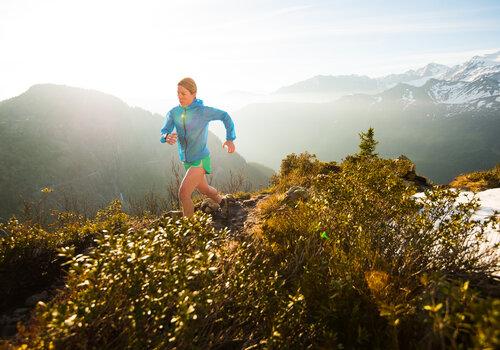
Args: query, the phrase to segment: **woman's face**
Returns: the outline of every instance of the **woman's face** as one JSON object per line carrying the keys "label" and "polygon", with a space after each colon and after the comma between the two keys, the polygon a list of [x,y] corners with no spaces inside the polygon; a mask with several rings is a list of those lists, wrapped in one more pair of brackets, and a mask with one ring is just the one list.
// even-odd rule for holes
{"label": "woman's face", "polygon": [[182,86],[178,85],[177,93],[180,105],[184,107],[188,106],[192,103],[196,96],[196,94],[191,94],[191,92]]}

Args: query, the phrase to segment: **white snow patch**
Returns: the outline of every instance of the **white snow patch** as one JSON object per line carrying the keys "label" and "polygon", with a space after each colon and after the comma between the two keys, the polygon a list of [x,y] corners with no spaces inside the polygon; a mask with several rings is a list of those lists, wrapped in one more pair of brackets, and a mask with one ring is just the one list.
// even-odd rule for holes
{"label": "white snow patch", "polygon": [[[481,207],[475,212],[474,218],[483,221],[496,212],[500,213],[500,188],[493,188],[495,189],[490,189],[476,193],[476,196],[479,200]],[[457,203],[465,203],[469,201],[474,197],[474,193],[470,191],[460,191],[459,196],[457,199]],[[496,231],[500,236],[500,229]]]}
{"label": "white snow patch", "polygon": [[405,109],[410,105],[415,102],[415,99],[413,95],[413,91],[409,90],[410,89],[405,89],[403,93],[403,95],[401,99],[404,104],[403,110],[404,109]]}
{"label": "white snow patch", "polygon": [[[496,213],[496,217],[500,217],[500,188],[495,188],[475,193],[479,201],[480,206],[471,219],[483,222]],[[495,226],[490,226],[486,231],[486,236],[489,242],[483,249],[495,248],[493,255],[500,259],[500,252],[498,248],[500,244],[500,223]],[[460,191],[459,195],[456,201],[457,204],[469,202],[474,197],[474,193],[469,191]],[[426,197],[423,192],[419,192],[412,196],[418,200],[422,200]],[[500,276],[500,270],[495,273]]]}
{"label": "white snow patch", "polygon": [[491,92],[482,90],[479,88],[472,88],[469,83],[460,81],[456,82],[442,81],[436,81],[436,83],[432,85],[428,91],[429,96],[437,103],[458,104],[466,103],[480,98],[491,97]]}
{"label": "white snow patch", "polygon": [[[494,188],[479,192],[475,194],[479,200],[481,207],[475,212],[475,218],[483,221],[489,216],[490,216],[496,212],[500,213],[500,188]],[[459,190],[459,195],[457,199],[457,203],[464,203],[470,201],[474,196],[474,192],[469,191],[465,191]],[[426,198],[424,192],[419,192],[412,196],[415,198],[422,199]],[[455,188],[451,190],[457,191]],[[500,234],[500,231],[497,232]]]}

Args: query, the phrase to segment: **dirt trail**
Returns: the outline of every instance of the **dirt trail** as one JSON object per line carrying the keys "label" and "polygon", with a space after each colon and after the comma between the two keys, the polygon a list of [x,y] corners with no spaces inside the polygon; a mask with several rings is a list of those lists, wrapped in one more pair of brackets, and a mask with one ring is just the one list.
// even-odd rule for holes
{"label": "dirt trail", "polygon": [[221,215],[221,211],[216,211],[212,214],[213,222],[213,226],[217,229],[222,229],[226,226],[231,232],[231,233],[237,236],[245,232],[248,234],[259,230],[261,221],[260,217],[260,213],[258,209],[258,203],[269,196],[265,194],[260,194],[245,200],[239,200],[230,198],[228,201],[229,210],[226,216]]}

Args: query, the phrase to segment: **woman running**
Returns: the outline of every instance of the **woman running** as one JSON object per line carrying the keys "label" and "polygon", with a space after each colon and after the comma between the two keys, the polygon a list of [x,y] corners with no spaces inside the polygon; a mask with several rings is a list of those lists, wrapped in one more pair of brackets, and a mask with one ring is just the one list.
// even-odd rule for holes
{"label": "woman running", "polygon": [[[226,140],[221,147],[227,146],[227,152],[232,153],[236,150],[233,142],[236,138],[233,121],[227,112],[212,107],[204,106],[202,100],[196,98],[197,87],[195,81],[190,78],[184,78],[178,83],[177,92],[180,105],[173,108],[167,113],[165,125],[161,130],[161,137],[160,141],[171,145],[177,142],[177,135],[179,136],[178,151],[179,157],[187,171],[180,186],[178,194],[182,207],[183,215],[189,217],[194,214],[194,206],[191,198],[192,192],[196,189],[216,202],[222,207],[227,206],[226,199],[219,195],[216,189],[208,184],[205,174],[211,174],[210,153],[207,147],[208,127],[209,122],[213,120],[222,120],[226,129]],[[176,132],[172,132],[175,126]]]}

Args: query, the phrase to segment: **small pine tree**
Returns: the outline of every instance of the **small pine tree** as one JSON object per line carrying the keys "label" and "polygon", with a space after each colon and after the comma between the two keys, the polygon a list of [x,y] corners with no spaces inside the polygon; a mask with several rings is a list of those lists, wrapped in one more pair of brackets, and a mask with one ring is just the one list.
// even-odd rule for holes
{"label": "small pine tree", "polygon": [[361,140],[359,146],[359,156],[366,157],[375,157],[378,155],[375,151],[376,146],[379,142],[374,139],[374,130],[371,126],[366,133],[362,132],[359,135]]}

